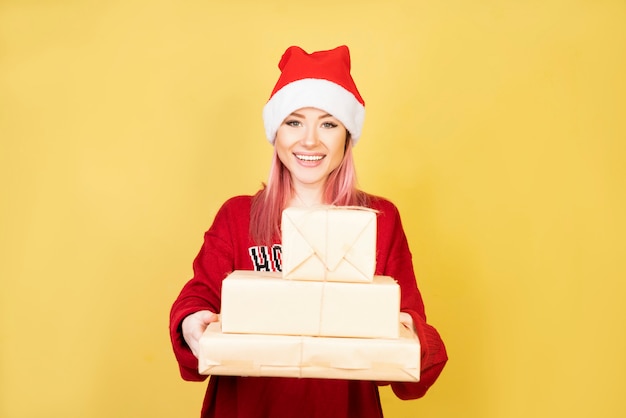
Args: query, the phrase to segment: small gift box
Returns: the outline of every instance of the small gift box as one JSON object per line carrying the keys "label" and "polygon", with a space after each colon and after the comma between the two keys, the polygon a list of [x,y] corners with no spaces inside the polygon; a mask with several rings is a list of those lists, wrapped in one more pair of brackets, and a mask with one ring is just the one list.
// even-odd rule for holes
{"label": "small gift box", "polygon": [[282,264],[284,279],[358,282],[372,282],[374,274],[376,259],[376,212],[370,209],[359,207],[322,206],[314,208],[287,208],[282,213]]}

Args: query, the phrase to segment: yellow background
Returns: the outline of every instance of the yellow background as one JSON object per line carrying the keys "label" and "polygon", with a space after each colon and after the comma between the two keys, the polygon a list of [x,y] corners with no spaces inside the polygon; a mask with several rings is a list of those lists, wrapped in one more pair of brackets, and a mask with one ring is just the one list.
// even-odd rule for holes
{"label": "yellow background", "polygon": [[197,417],[205,385],[180,380],[166,330],[170,305],[191,273],[191,262],[219,205],[230,195],[255,192],[267,174],[272,149],[263,136],[261,110],[278,75],[277,62],[285,47],[295,43],[310,51],[348,44],[352,52],[354,76],[368,106],[364,135],[355,149],[361,187],[394,200],[401,210],[430,320],[446,340],[451,360],[438,382],[423,400],[402,402],[383,389],[383,406],[387,417],[625,417],[626,329],[624,243],[626,203],[626,3],[622,1],[421,1],[317,1],[304,4],[287,1],[55,1],[3,0],[0,7],[0,414],[4,418]]}

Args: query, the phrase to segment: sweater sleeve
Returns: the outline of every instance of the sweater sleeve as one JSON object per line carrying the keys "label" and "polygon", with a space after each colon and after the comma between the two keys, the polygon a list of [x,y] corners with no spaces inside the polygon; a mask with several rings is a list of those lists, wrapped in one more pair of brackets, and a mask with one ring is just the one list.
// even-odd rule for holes
{"label": "sweater sleeve", "polygon": [[171,342],[175,356],[178,362],[182,379],[193,381],[204,381],[208,376],[198,374],[198,360],[192,353],[182,336],[181,323],[186,316],[201,310],[208,310],[219,314],[220,308],[221,282],[234,268],[233,244],[230,238],[228,209],[224,205],[218,212],[211,227],[204,235],[203,244],[193,263],[193,276],[184,286],[171,308],[169,325]]}
{"label": "sweater sleeve", "polygon": [[401,399],[415,399],[424,396],[429,388],[433,385],[442,371],[447,361],[447,354],[444,343],[436,329],[427,323],[423,300],[417,285],[412,261],[412,257],[397,208],[388,201],[379,214],[379,247],[379,258],[387,257],[376,261],[381,270],[377,273],[393,277],[401,287],[401,311],[411,315],[421,347],[421,372],[420,381],[415,383],[395,382],[391,383],[392,391]]}

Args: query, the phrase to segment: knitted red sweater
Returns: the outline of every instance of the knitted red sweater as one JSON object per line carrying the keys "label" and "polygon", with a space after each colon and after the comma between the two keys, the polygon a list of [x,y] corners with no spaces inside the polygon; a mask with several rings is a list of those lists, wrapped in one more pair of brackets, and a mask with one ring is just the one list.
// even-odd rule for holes
{"label": "knitted red sweater", "polygon": [[[280,418],[334,418],[378,418],[383,416],[376,382],[344,380],[248,377],[212,376],[209,383],[200,417],[239,418],[265,417]],[[172,307],[170,317],[170,336],[183,380],[204,381],[208,376],[199,375],[197,370],[198,362],[187,346],[181,334],[180,324],[187,315],[204,309],[219,313],[222,280],[234,270],[280,271],[280,242],[270,247],[254,245],[249,235],[251,196],[238,196],[228,200],[219,210],[211,227],[205,234],[203,245],[193,264],[194,276],[184,287]],[[370,207],[378,211],[376,274],[390,276],[397,280],[401,289],[401,310],[410,314],[413,319],[422,348],[421,381],[415,383],[393,382],[390,387],[400,399],[414,399],[423,396],[440,374],[447,360],[445,347],[437,331],[427,323],[422,299],[416,284],[411,255],[397,208],[387,200],[372,196]]]}

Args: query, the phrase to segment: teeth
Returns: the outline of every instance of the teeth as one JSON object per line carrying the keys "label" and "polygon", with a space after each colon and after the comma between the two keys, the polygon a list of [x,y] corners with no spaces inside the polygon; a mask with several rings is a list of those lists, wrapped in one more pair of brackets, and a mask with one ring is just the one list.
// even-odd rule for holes
{"label": "teeth", "polygon": [[297,158],[304,161],[318,161],[322,159],[324,157],[320,155],[296,155]]}

